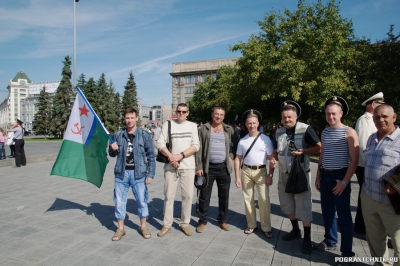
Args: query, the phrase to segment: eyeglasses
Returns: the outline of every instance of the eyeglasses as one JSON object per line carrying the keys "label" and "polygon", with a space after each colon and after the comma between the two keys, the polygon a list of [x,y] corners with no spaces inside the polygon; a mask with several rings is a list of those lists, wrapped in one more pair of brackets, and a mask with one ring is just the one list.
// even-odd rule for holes
{"label": "eyeglasses", "polygon": [[187,113],[187,111],[177,110],[176,112],[178,113],[185,114]]}

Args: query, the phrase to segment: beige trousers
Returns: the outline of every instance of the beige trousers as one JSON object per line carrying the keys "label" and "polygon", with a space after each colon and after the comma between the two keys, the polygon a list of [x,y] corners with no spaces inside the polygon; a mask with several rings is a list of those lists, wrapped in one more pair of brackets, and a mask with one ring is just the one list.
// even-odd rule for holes
{"label": "beige trousers", "polygon": [[[361,191],[361,206],[366,229],[367,239],[371,255],[371,257],[381,257],[388,258],[389,254],[387,246],[387,233],[391,238],[394,251],[394,257],[399,257],[400,253],[400,215],[396,215],[391,204],[375,201],[365,194],[364,190]],[[392,265],[392,264],[388,262],[386,263],[376,263],[373,265]],[[400,266],[400,258],[397,262],[393,264],[393,265]]]}
{"label": "beige trousers", "polygon": [[188,226],[190,222],[191,216],[192,201],[194,192],[194,182],[195,170],[178,170],[165,170],[165,174],[164,193],[165,197],[164,202],[164,215],[163,224],[167,227],[171,227],[173,222],[173,218],[174,202],[178,180],[180,180],[181,190],[182,205],[181,210],[181,217],[180,226]]}
{"label": "beige trousers", "polygon": [[255,189],[257,189],[258,195],[258,202],[261,228],[265,232],[271,231],[270,207],[269,188],[266,184],[266,180],[267,172],[266,168],[259,169],[253,170],[243,165],[241,178],[245,209],[247,222],[247,226],[250,228],[257,228],[256,213],[255,201],[254,199]]}

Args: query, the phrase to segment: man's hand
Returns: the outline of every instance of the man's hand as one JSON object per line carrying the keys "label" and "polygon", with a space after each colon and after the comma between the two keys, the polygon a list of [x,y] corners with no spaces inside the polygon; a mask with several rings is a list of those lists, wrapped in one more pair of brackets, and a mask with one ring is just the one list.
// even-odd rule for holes
{"label": "man's hand", "polygon": [[197,175],[195,176],[203,176],[203,170],[196,170],[195,174]]}
{"label": "man's hand", "polygon": [[110,145],[113,151],[119,150],[118,149],[118,144],[119,143],[115,142]]}
{"label": "man's hand", "polygon": [[146,179],[146,184],[148,185],[152,183],[153,179],[148,177]]}
{"label": "man's hand", "polygon": [[396,193],[396,191],[388,182],[385,187],[384,192],[389,195],[394,195],[392,194]]}
{"label": "man's hand", "polygon": [[346,185],[345,187],[342,183],[342,180],[336,180],[337,184],[332,190],[332,191],[334,195],[338,195],[340,196],[346,187]]}
{"label": "man's hand", "polygon": [[242,186],[241,180],[240,179],[236,179],[235,183],[237,187],[237,188],[241,188]]}
{"label": "man's hand", "polygon": [[273,178],[271,176],[267,175],[266,180],[266,184],[267,186],[271,186],[273,183]]}
{"label": "man's hand", "polygon": [[320,193],[320,178],[318,177],[316,177],[315,182],[315,187]]}
{"label": "man's hand", "polygon": [[276,160],[275,158],[271,159],[270,158],[269,163],[270,167],[275,168],[276,166],[277,161]]}
{"label": "man's hand", "polygon": [[296,151],[293,151],[290,153],[294,156],[300,156],[304,154],[304,150],[302,149],[300,149]]}

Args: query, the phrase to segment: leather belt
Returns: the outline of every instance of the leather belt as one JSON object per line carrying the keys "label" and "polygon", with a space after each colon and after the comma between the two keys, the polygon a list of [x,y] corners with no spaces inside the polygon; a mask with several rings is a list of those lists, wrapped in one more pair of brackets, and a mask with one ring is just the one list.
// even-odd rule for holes
{"label": "leather belt", "polygon": [[347,167],[339,169],[329,170],[325,169],[321,167],[320,168],[320,172],[323,174],[333,174],[338,173],[347,172],[348,167],[347,169]]}
{"label": "leather belt", "polygon": [[266,165],[254,166],[252,166],[244,164],[244,166],[245,166],[253,170],[261,169],[266,167]]}

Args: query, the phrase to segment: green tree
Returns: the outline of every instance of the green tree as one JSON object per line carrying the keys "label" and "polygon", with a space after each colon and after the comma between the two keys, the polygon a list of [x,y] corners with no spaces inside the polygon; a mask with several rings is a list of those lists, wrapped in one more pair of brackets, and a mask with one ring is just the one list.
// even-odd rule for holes
{"label": "green tree", "polygon": [[85,76],[83,73],[78,77],[77,81],[77,85],[75,85],[83,91],[85,90],[86,83]]}
{"label": "green tree", "polygon": [[216,106],[222,106],[226,111],[225,122],[233,121],[235,115],[230,111],[235,108],[235,103],[231,100],[231,92],[237,90],[236,85],[232,80],[236,77],[237,67],[224,66],[217,70],[217,76],[215,80],[211,75],[206,77],[206,82],[202,83],[199,83],[198,87],[195,91],[192,99],[188,103],[190,107],[190,119],[194,121],[201,122],[210,121],[210,116],[212,108]]}
{"label": "green tree", "polygon": [[[129,107],[134,108],[139,112],[138,108],[137,93],[136,82],[135,84],[134,77],[132,70],[129,74],[129,76],[128,80],[126,84],[123,97],[122,102],[122,111]],[[121,120],[123,126],[124,124],[124,118],[122,116]],[[138,125],[140,125],[140,121],[138,119]]]}
{"label": "green tree", "polygon": [[44,86],[41,91],[39,95],[38,102],[34,105],[36,106],[38,110],[34,117],[35,122],[33,125],[33,130],[36,132],[44,132],[45,137],[49,134],[52,109],[51,103],[51,99],[50,94],[45,91],[45,86]]}
{"label": "green tree", "polygon": [[116,99],[115,95],[116,95],[113,83],[110,80],[110,84],[105,88],[104,95],[104,99],[102,107],[104,123],[105,126],[110,133],[111,134],[115,132],[118,128],[119,124],[120,108],[119,97],[119,93],[118,96],[118,100],[116,103]]}
{"label": "green tree", "polygon": [[258,22],[261,32],[257,35],[252,35],[247,43],[240,43],[231,47],[231,51],[241,51],[243,56],[238,60],[239,71],[235,81],[239,86],[233,97],[239,106],[248,106],[242,110],[253,107],[248,101],[258,101],[268,111],[270,119],[276,121],[280,114],[280,103],[286,99],[292,99],[299,102],[303,110],[303,114],[299,119],[306,119],[308,123],[320,130],[326,125],[322,108],[325,101],[332,95],[339,95],[351,101],[352,92],[360,88],[353,86],[351,75],[357,63],[358,51],[354,44],[355,39],[351,21],[341,17],[339,7],[334,0],[329,0],[325,6],[321,0],[315,3],[307,4],[303,0],[299,0],[297,9],[293,12],[286,9],[279,13],[272,11],[266,14],[264,21]]}
{"label": "green tree", "polygon": [[50,132],[53,134],[57,134],[61,138],[67,126],[68,121],[69,117],[72,107],[75,94],[72,89],[71,78],[72,73],[71,70],[71,60],[69,56],[66,56],[63,62],[64,65],[62,71],[62,78],[54,96],[53,100],[52,109],[52,122],[50,128]]}
{"label": "green tree", "polygon": [[85,86],[83,90],[82,90],[86,98],[91,105],[95,112],[98,114],[99,109],[101,104],[101,100],[98,93],[98,87],[95,81],[92,77],[90,77]]}

